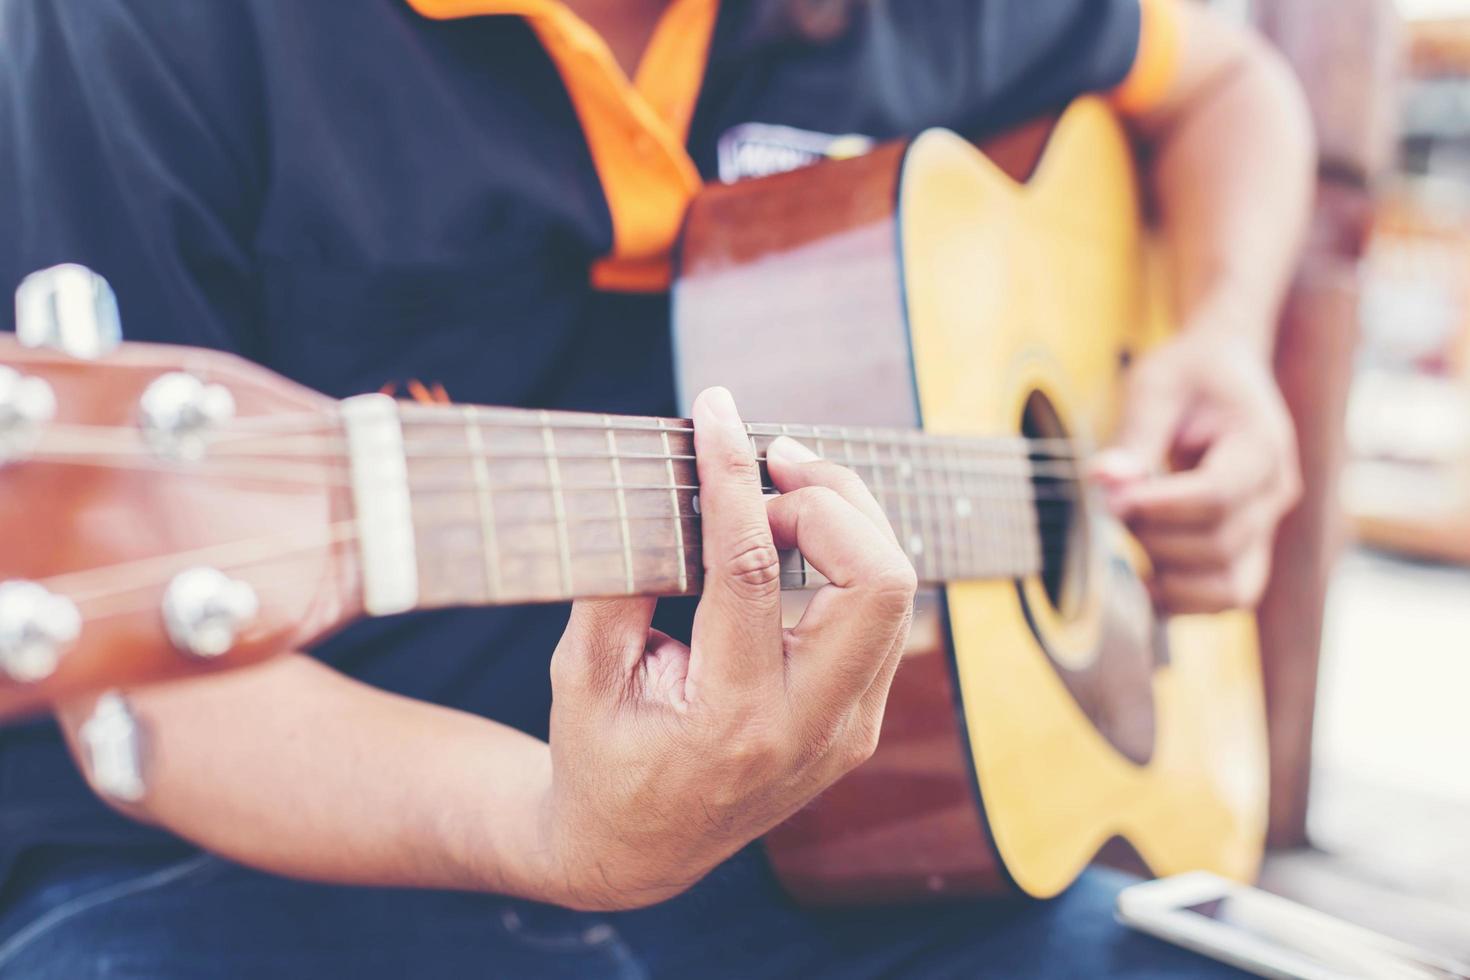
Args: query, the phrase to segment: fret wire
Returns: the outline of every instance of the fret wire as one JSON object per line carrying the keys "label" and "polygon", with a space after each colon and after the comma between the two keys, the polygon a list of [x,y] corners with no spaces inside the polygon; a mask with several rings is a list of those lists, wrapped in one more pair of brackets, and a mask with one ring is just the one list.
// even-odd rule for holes
{"label": "fret wire", "polygon": [[555,440],[549,421],[549,413],[543,411],[542,415],[547,421],[542,428],[544,442],[548,452],[547,467],[548,477],[552,485],[552,500],[557,522],[558,543],[561,556],[561,575],[565,594],[573,595],[571,562],[568,543],[564,496],[561,489],[560,465],[555,456]]}
{"label": "fret wire", "polygon": [[[813,570],[807,561],[805,557],[798,552],[800,563],[800,571],[803,583],[809,582],[809,576],[813,574]],[[789,433],[790,425],[783,423],[779,423],[779,435],[789,437]]]}
{"label": "fret wire", "polygon": [[[671,458],[665,462],[670,485],[669,490],[671,503],[676,516],[679,512],[678,485]],[[675,520],[673,525],[676,543],[681,556],[685,556],[685,544],[683,535],[682,522]],[[681,593],[688,590],[687,557],[679,569],[679,586]],[[660,420],[660,436],[665,454],[670,453],[669,431],[663,428],[663,420]]]}
{"label": "fret wire", "polygon": [[[942,543],[939,556],[941,563],[948,563],[953,567],[942,567],[941,571],[947,578],[963,568],[962,546],[954,511],[954,498],[950,476],[947,469],[941,462],[934,469],[930,476],[931,485],[937,486],[940,492],[934,502],[936,533]],[[944,443],[925,446],[924,452],[928,455],[936,456],[942,461],[945,454]]]}
{"label": "fret wire", "polygon": [[480,516],[487,598],[493,598],[502,594],[502,584],[500,578],[500,561],[496,536],[496,527],[489,469],[479,424],[471,412],[465,415],[466,435],[472,458],[471,464],[477,491],[477,504]]}
{"label": "fret wire", "polygon": [[[941,487],[937,489],[938,479],[942,474],[942,468],[931,465],[925,467],[925,483],[931,497],[927,502],[933,539],[929,544],[935,560],[935,576],[944,579],[951,570],[946,567],[946,560],[954,545],[945,525],[948,509],[942,504],[948,495]],[[921,461],[927,461],[935,447],[916,440],[916,451]]]}
{"label": "fret wire", "polygon": [[[978,557],[975,552],[972,533],[973,507],[969,500],[964,494],[964,486],[956,484],[963,479],[957,468],[951,466],[946,476],[953,498],[950,505],[952,515],[957,525],[965,527],[966,533],[959,539],[962,551],[963,568],[968,569],[978,568]],[[950,448],[945,451],[952,463],[954,450]]]}
{"label": "fret wire", "polygon": [[[1029,543],[1033,536],[1030,526],[1030,514],[1031,508],[1022,501],[1016,501],[1008,505],[1014,517],[1016,528],[1014,539],[1016,552],[1012,557],[1014,563],[1024,562],[1031,550]],[[1018,455],[1014,460],[1015,469],[1030,482],[1030,478],[1026,471],[1030,468],[1029,461]]]}
{"label": "fret wire", "polygon": [[886,512],[888,508],[881,469],[877,466],[878,460],[876,453],[876,448],[871,442],[867,445],[870,461],[867,465],[872,469],[874,476],[873,484],[869,487],[875,497]]}
{"label": "fret wire", "polygon": [[922,470],[918,468],[916,459],[917,441],[909,440],[906,445],[910,471],[917,493],[915,498],[918,512],[920,552],[924,574],[932,576],[933,554],[935,542],[930,541],[931,532],[927,499],[928,488],[922,484]]}
{"label": "fret wire", "polygon": [[610,427],[606,434],[611,461],[611,467],[614,479],[617,508],[623,546],[624,567],[626,588],[630,594],[635,591],[631,536],[620,458],[617,454],[616,435]]}
{"label": "fret wire", "polygon": [[[902,483],[909,475],[900,464],[897,468],[897,485],[894,492],[898,495],[901,521],[903,528],[903,548],[918,571],[921,552],[914,543],[923,539],[917,537],[912,524],[909,503],[909,495]],[[897,446],[889,446],[889,453],[897,462]]]}

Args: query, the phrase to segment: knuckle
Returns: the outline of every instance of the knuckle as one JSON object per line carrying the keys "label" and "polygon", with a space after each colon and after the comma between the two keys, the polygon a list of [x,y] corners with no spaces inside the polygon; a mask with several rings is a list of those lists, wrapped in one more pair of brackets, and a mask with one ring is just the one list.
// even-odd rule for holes
{"label": "knuckle", "polygon": [[757,597],[767,597],[778,592],[780,569],[779,556],[768,534],[749,534],[734,550],[733,554],[724,561],[723,573],[733,587],[747,595]]}
{"label": "knuckle", "polygon": [[882,609],[895,615],[902,615],[911,609],[918,587],[917,572],[906,560],[896,558],[876,565],[868,576],[868,586],[876,605]]}
{"label": "knuckle", "polygon": [[879,729],[877,725],[861,724],[847,741],[843,751],[842,763],[845,771],[850,771],[859,767],[870,760],[876,752],[879,744]]}
{"label": "knuckle", "polygon": [[881,726],[877,724],[865,724],[857,745],[857,761],[854,767],[867,762],[876,754],[880,744]]}
{"label": "knuckle", "polygon": [[1227,524],[1222,524],[1212,529],[1207,536],[1204,543],[1205,557],[1216,563],[1226,563],[1232,559],[1239,549],[1239,543],[1233,529]]}
{"label": "knuckle", "polygon": [[559,646],[551,658],[550,667],[550,681],[554,691],[564,691],[570,689],[575,679],[573,672],[568,663],[568,658]]}
{"label": "knuckle", "polygon": [[846,466],[834,462],[826,461],[822,468],[822,476],[823,482],[830,486],[854,492],[866,490],[866,485],[856,472]]}
{"label": "knuckle", "polygon": [[716,462],[719,472],[723,478],[733,482],[755,482],[758,478],[758,463],[747,447],[731,447],[719,451]]}
{"label": "knuckle", "polygon": [[797,496],[799,505],[803,510],[814,511],[821,511],[828,510],[837,504],[841,496],[829,486],[818,484],[801,488],[795,492]]}
{"label": "knuckle", "polygon": [[732,771],[731,788],[737,788],[755,780],[768,778],[773,769],[779,765],[784,752],[784,744],[776,732],[768,727],[763,726],[748,730],[724,740],[726,763]]}
{"label": "knuckle", "polygon": [[1210,487],[1203,491],[1200,501],[1201,509],[1208,519],[1218,520],[1226,516],[1230,509],[1232,501],[1231,497],[1227,489],[1218,485]]}

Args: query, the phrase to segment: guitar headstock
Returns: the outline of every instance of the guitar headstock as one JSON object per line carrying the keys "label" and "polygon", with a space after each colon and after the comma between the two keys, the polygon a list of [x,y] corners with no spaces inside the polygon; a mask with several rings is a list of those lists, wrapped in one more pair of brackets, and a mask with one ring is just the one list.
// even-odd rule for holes
{"label": "guitar headstock", "polygon": [[181,347],[118,342],[115,301],[99,276],[68,265],[30,277],[17,294],[18,335],[0,337],[0,623],[0,719],[85,691],[246,663],[303,644],[358,612],[361,604],[344,438],[335,402],[232,355]]}

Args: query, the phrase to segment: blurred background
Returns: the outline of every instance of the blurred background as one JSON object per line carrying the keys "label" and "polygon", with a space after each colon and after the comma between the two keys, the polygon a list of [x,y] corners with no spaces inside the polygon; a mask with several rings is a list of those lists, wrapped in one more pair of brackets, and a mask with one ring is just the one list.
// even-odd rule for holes
{"label": "blurred background", "polygon": [[[1264,872],[1264,886],[1360,922],[1457,956],[1470,956],[1470,449],[1470,0],[1238,0],[1220,5],[1257,23],[1281,48],[1306,83],[1317,119],[1323,160],[1315,236],[1283,325],[1281,373],[1303,434],[1309,500],[1288,526],[1278,554],[1279,584],[1261,614],[1273,740],[1273,853]],[[1290,620],[1304,608],[1325,609],[1319,632]]]}

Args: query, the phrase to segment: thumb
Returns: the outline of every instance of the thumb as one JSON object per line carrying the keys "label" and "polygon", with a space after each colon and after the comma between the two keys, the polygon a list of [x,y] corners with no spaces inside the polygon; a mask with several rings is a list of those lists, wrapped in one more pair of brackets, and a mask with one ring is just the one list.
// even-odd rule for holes
{"label": "thumb", "polygon": [[644,654],[657,599],[650,597],[582,600],[573,603],[568,624],[552,658],[551,675],[554,697],[590,697],[596,700],[625,691]]}
{"label": "thumb", "polygon": [[1164,470],[1176,435],[1186,413],[1187,401],[1183,388],[1166,380],[1161,383],[1151,375],[1133,375],[1126,389],[1120,420],[1111,445],[1095,456],[1089,466],[1089,476],[1106,486],[1115,487],[1136,482]]}

